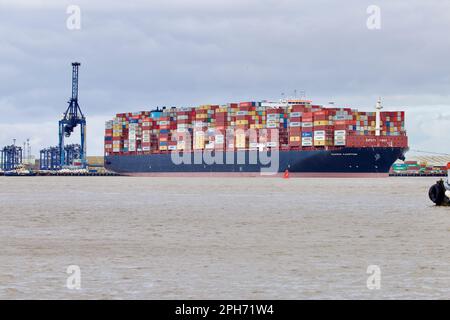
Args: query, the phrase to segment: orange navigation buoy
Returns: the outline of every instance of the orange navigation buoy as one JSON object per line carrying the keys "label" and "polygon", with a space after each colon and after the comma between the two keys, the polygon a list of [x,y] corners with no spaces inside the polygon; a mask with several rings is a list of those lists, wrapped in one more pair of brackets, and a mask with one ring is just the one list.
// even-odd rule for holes
{"label": "orange navigation buoy", "polygon": [[285,170],[283,178],[285,179],[289,178],[289,171],[287,170]]}

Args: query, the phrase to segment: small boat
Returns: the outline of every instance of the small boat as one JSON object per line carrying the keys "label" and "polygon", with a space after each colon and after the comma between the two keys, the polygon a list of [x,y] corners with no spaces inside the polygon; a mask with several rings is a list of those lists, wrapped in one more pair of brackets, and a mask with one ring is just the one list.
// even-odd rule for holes
{"label": "small boat", "polygon": [[448,163],[447,166],[448,176],[446,180],[441,179],[431,186],[429,190],[429,196],[430,200],[438,206],[450,206],[450,163]]}
{"label": "small boat", "polygon": [[26,169],[23,165],[19,165],[16,169],[12,170],[6,171],[2,174],[5,176],[35,176],[36,174],[36,173],[30,170]]}

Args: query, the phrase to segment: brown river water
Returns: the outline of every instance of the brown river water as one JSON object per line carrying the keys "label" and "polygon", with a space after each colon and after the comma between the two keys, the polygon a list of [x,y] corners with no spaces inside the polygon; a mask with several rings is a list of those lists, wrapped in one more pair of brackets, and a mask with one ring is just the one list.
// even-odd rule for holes
{"label": "brown river water", "polygon": [[[450,208],[435,207],[428,199],[428,188],[437,178],[321,179],[283,178],[143,178],[121,177],[0,177],[0,298],[7,299],[342,299],[400,299],[450,299]],[[79,289],[68,288],[66,284],[69,265],[79,266]],[[379,269],[379,289],[368,289],[368,265],[376,265]]]}

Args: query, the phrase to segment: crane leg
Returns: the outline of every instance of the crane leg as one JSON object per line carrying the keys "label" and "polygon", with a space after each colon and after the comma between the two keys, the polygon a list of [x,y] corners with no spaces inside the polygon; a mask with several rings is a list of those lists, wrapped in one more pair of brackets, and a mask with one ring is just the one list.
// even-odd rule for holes
{"label": "crane leg", "polygon": [[61,121],[59,123],[59,142],[60,164],[61,168],[64,166],[65,162],[65,158],[64,141],[64,123],[65,122]]}

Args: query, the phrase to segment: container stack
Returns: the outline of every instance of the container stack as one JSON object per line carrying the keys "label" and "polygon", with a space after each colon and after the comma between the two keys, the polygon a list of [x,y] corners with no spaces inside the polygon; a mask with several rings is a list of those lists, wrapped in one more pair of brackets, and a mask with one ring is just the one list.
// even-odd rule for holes
{"label": "container stack", "polygon": [[448,173],[447,166],[431,165],[424,161],[419,162],[410,160],[403,163],[394,163],[391,168],[390,172],[391,174],[410,175],[447,175]]}
{"label": "container stack", "polygon": [[153,120],[150,118],[144,118],[141,123],[142,127],[142,151],[145,152],[150,152],[151,150],[151,138],[152,134]]}
{"label": "container stack", "polygon": [[334,138],[334,128],[332,118],[336,112],[332,109],[322,109],[324,110],[317,111],[313,113],[314,124],[314,146],[332,146]]}
{"label": "container stack", "polygon": [[251,102],[231,103],[224,105],[204,105],[194,108],[174,108],[134,113],[118,113],[115,118],[105,123],[105,154],[142,154],[166,152],[178,150],[227,150],[266,149],[275,148],[301,150],[324,149],[348,147],[398,147],[407,146],[407,139],[404,123],[404,112],[380,112],[381,126],[380,136],[376,136],[376,112],[362,112],[348,108],[327,108],[313,104],[309,101],[297,100],[291,103]]}
{"label": "container stack", "polygon": [[176,117],[176,131],[174,135],[175,141],[177,142],[176,147],[177,150],[186,150],[191,145],[192,141],[191,135],[193,131],[192,122],[193,116],[193,112],[191,108],[183,108],[177,112]]}
{"label": "container stack", "polygon": [[110,120],[105,123],[105,138],[104,145],[105,153],[113,153],[114,150],[113,145],[113,131],[114,121]]}
{"label": "container stack", "polygon": [[303,113],[302,124],[302,147],[312,147],[313,145],[313,112],[305,112]]}
{"label": "container stack", "polygon": [[382,134],[388,136],[400,136],[404,130],[404,114],[403,110],[398,112],[382,112],[381,115],[382,130]]}
{"label": "container stack", "polygon": [[375,135],[375,126],[376,116],[375,112],[359,112],[354,109],[353,114],[352,128],[349,127],[349,131],[356,135],[364,136],[371,135]]}
{"label": "container stack", "polygon": [[304,110],[303,106],[293,106],[290,111],[289,114],[289,146],[295,148],[301,147],[302,137],[302,111]]}

